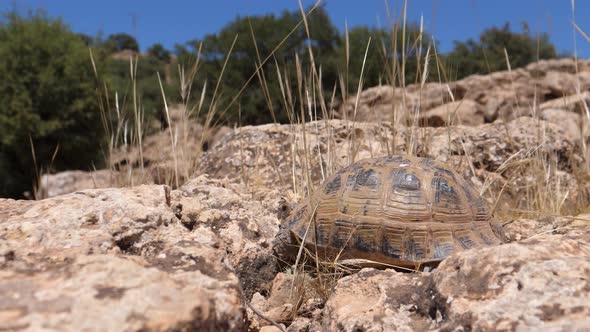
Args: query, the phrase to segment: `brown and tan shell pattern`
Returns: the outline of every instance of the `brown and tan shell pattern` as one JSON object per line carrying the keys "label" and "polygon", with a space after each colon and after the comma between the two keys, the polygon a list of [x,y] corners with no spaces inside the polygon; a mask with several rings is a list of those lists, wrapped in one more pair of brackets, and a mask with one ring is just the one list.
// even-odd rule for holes
{"label": "brown and tan shell pattern", "polygon": [[308,247],[316,246],[319,253],[325,257],[338,252],[341,259],[365,259],[375,262],[408,267],[416,267],[422,264],[438,262],[454,252],[477,247],[501,244],[504,238],[501,226],[494,221],[487,204],[461,176],[443,164],[430,159],[414,157],[390,156],[359,161],[342,169],[328,179],[305,201],[296,208],[283,225],[300,242],[302,238]]}

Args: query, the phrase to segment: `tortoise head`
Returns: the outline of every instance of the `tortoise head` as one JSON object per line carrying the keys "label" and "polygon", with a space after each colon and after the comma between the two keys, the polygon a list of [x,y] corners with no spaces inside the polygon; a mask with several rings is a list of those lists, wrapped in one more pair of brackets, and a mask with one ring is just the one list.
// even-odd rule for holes
{"label": "tortoise head", "polygon": [[279,202],[277,210],[277,218],[282,222],[283,222],[287,219],[294,207],[294,204],[290,203],[288,203],[286,199],[282,196]]}
{"label": "tortoise head", "polygon": [[290,203],[282,196],[278,203],[277,212],[277,217],[280,222],[279,230],[275,238],[272,243],[272,246],[274,254],[279,260],[280,265],[290,261],[296,254],[298,249],[297,242],[294,238],[289,226],[288,223],[289,218],[295,207],[295,203]]}

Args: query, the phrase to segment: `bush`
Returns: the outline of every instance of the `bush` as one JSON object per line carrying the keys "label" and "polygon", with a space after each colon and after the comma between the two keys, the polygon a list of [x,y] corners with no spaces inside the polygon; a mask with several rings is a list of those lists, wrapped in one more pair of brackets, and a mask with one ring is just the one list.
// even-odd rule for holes
{"label": "bush", "polygon": [[165,62],[169,62],[171,58],[171,53],[169,50],[165,49],[163,45],[159,43],[152,45],[147,51],[147,53],[152,57]]}
{"label": "bush", "polygon": [[525,66],[530,63],[542,59],[549,59],[557,57],[557,53],[554,45],[550,43],[548,35],[544,33],[538,36],[532,36],[527,25],[523,23],[522,28],[522,32],[512,32],[508,22],[501,28],[493,27],[486,30],[480,34],[478,41],[471,39],[465,42],[461,42],[455,41],[455,48],[447,55],[448,63],[455,69],[456,75],[456,80],[472,74],[485,74],[496,71],[508,69],[504,50],[505,48],[509,58],[511,67],[516,68]]}
{"label": "bush", "polygon": [[[138,105],[141,109],[146,127],[146,134],[150,134],[159,129],[168,125],[163,122],[163,118],[162,113],[164,110],[163,98],[157,76],[159,72],[167,99],[171,102],[176,102],[178,98],[176,98],[177,93],[173,87],[166,84],[168,79],[166,67],[166,63],[152,56],[141,56],[133,61],[137,61],[136,81]],[[130,75],[130,64],[129,60],[122,60],[109,57],[99,60],[103,65],[104,80],[108,87],[110,95],[110,101],[111,105],[115,105],[115,92],[117,92],[119,99],[119,105],[122,111],[124,117],[131,120],[130,125],[133,125],[133,117],[130,115],[133,111],[133,90],[132,81]],[[150,127],[154,120],[162,122],[159,127]],[[120,136],[118,139],[123,140]],[[114,121],[117,119],[110,119]]]}
{"label": "bush", "polygon": [[[34,145],[38,167],[46,169],[52,164],[55,169],[88,169],[94,164],[100,164],[100,117],[96,103],[94,79],[88,53],[83,40],[60,21],[49,19],[42,13],[33,14],[25,18],[11,12],[0,24],[0,117],[0,196],[18,197],[31,188],[35,172],[31,151],[30,139]],[[59,150],[53,162],[52,157],[58,146]]]}
{"label": "bush", "polygon": [[118,34],[113,34],[109,36],[105,43],[110,52],[114,53],[115,52],[119,52],[125,50],[131,50],[139,53],[139,47],[138,43],[135,38],[127,34],[123,33],[116,33]]}

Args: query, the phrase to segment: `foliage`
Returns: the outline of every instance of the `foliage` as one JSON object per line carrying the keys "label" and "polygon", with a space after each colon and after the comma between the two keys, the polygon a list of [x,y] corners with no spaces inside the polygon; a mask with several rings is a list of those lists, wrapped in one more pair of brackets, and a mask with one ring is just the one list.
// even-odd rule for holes
{"label": "foliage", "polygon": [[[169,66],[166,62],[151,56],[144,56],[133,58],[134,66],[137,61],[137,71],[134,70],[134,78],[131,77],[131,67],[130,63],[131,59],[121,59],[108,57],[99,60],[104,63],[103,68],[103,79],[108,88],[110,96],[110,104],[115,106],[115,97],[118,97],[118,102],[121,112],[125,118],[122,121],[131,120],[128,124],[133,129],[133,111],[134,106],[133,93],[133,81],[135,80],[137,99],[137,107],[141,111],[144,122],[142,126],[149,133],[167,125],[163,121],[164,103],[157,75],[160,75],[165,92],[168,98],[175,101],[175,91],[170,83],[169,70]],[[156,121],[161,121],[157,126],[152,125]]]}
{"label": "foliage", "polygon": [[[340,80],[344,78],[346,94],[356,93],[368,39],[372,38],[364,71],[364,87],[392,83],[414,83],[419,75],[418,55],[424,55],[430,37],[424,34],[420,40],[420,28],[416,25],[408,25],[405,38],[406,44],[403,48],[400,42],[396,47],[392,46],[392,32],[382,29],[372,29],[365,27],[352,28],[349,34],[349,56],[347,64],[345,38],[332,23],[324,7],[318,7],[307,18],[311,40],[302,24],[281,44],[301,20],[301,13],[285,11],[279,16],[269,15],[246,18],[238,17],[215,34],[206,35],[203,39],[176,46],[176,54],[181,64],[187,64],[202,44],[202,60],[201,75],[194,87],[198,95],[203,88],[203,82],[216,83],[222,70],[227,53],[230,57],[221,82],[221,89],[218,93],[216,106],[223,111],[255,72],[259,61],[264,59],[280,44],[273,57],[261,67],[272,102],[266,101],[258,76],[254,78],[240,95],[236,104],[230,107],[223,120],[233,123],[254,124],[289,121],[283,104],[276,66],[294,94],[298,89],[296,61],[300,61],[303,74],[309,79],[311,74],[308,46],[312,50],[316,68],[321,70],[324,98],[329,99],[335,86],[340,88]],[[401,41],[402,29],[395,29],[396,38]],[[214,92],[211,88],[206,95],[210,103]],[[230,50],[235,37],[237,42],[230,54]],[[402,59],[404,64],[404,75],[401,75]],[[293,108],[298,111],[299,105]]]}
{"label": "foliage", "polygon": [[[0,25],[0,101],[0,196],[20,197],[25,190],[30,190],[35,172],[29,139],[33,142],[38,167],[46,169],[51,165],[56,169],[87,169],[100,164],[100,121],[95,96],[92,70],[87,50],[82,39],[71,31],[59,20],[50,19],[40,12],[23,18],[11,12]],[[52,156],[59,146],[58,153],[52,163]]]}
{"label": "foliage", "polygon": [[[424,64],[424,58],[418,64],[418,55],[424,57],[431,39],[429,35],[424,33],[420,36],[420,27],[415,24],[410,24],[406,27],[405,36],[403,30],[398,28],[393,31],[382,29],[371,28],[364,26],[355,27],[349,30],[348,35],[349,54],[348,65],[346,63],[346,49],[343,42],[338,51],[339,67],[340,74],[344,76],[348,88],[347,93],[356,93],[358,86],[361,71],[366,51],[367,57],[364,66],[363,87],[369,87],[381,84],[411,84],[417,82],[421,68]],[[406,40],[406,46],[402,47],[401,40]],[[401,72],[402,61],[404,69],[403,76]],[[394,32],[396,37],[392,39]],[[398,41],[396,45],[393,40]]]}
{"label": "foliage", "polygon": [[105,46],[111,53],[118,52],[125,50],[129,50],[139,52],[139,45],[135,38],[125,33],[116,33],[118,34],[113,34],[109,36],[105,42]]}
{"label": "foliage", "polygon": [[502,28],[493,27],[484,31],[479,37],[478,41],[470,39],[465,42],[456,41],[454,49],[447,56],[448,61],[456,73],[456,78],[459,79],[472,74],[483,74],[507,69],[506,56],[504,50],[505,49],[510,61],[511,68],[518,68],[540,59],[546,59],[555,58],[557,54],[555,47],[550,43],[548,35],[545,33],[535,36],[531,35],[530,31],[527,24],[523,23],[522,28],[522,32],[512,32],[510,28],[510,24],[506,23]]}
{"label": "foliage", "polygon": [[[272,58],[262,66],[269,92],[272,99],[269,105],[260,86],[260,82],[256,76],[224,116],[224,120],[235,123],[241,120],[241,124],[258,124],[276,121],[285,123],[288,119],[285,110],[281,108],[281,96],[279,80],[277,74],[277,63],[282,75],[286,75],[293,89],[297,88],[295,61],[297,55],[305,68],[308,64],[303,60],[308,59],[308,44],[312,48],[317,64],[321,63],[326,82],[337,82],[335,55],[340,39],[337,29],[331,23],[325,10],[319,7],[308,18],[312,40],[308,40],[303,24],[281,45],[282,41],[301,20],[301,15],[298,11],[292,12],[285,11],[279,16],[269,15],[246,18],[239,17],[227,25],[218,33],[205,36],[202,40],[195,40],[176,47],[176,53],[180,63],[186,65],[190,64],[190,55],[195,54],[202,43],[202,64],[196,81],[194,94],[199,95],[205,81],[214,86],[219,79],[227,55],[236,36],[236,42],[221,80],[221,89],[216,97],[218,102],[216,105],[222,113],[247,81],[256,71],[259,60],[263,61],[276,47],[280,45]],[[209,105],[214,93],[214,89],[209,89],[207,94]]]}
{"label": "foliage", "polygon": [[169,50],[165,49],[163,45],[161,43],[157,43],[148,48],[147,53],[152,57],[165,62],[169,62],[171,58],[171,53]]}
{"label": "foliage", "polygon": [[[158,130],[157,119],[164,128],[163,101],[157,77],[159,72],[169,104],[179,101],[179,67],[188,71],[200,49],[200,60],[191,95],[196,99],[205,90],[204,109],[217,111],[215,120],[245,125],[289,121],[286,106],[300,114],[301,100],[306,100],[306,93],[313,90],[310,50],[322,85],[324,98],[328,101],[336,87],[339,96],[351,96],[357,91],[363,66],[363,88],[383,84],[405,85],[421,81],[427,49],[433,54],[431,35],[421,33],[418,24],[408,23],[405,28],[379,29],[360,26],[349,29],[348,36],[338,31],[331,21],[324,7],[317,7],[307,18],[310,37],[301,21],[301,11],[285,11],[280,14],[251,17],[237,17],[218,32],[174,47],[175,57],[159,43],[152,45],[145,55],[139,55],[134,80],[130,76],[130,61],[115,53],[125,50],[140,51],[136,39],[125,33],[112,34],[105,39],[71,32],[61,21],[48,18],[40,12],[24,18],[12,13],[0,22],[0,117],[0,195],[17,197],[30,187],[34,175],[34,163],[31,156],[29,136],[34,144],[38,167],[46,169],[51,165],[56,169],[88,168],[101,163],[99,149],[102,135],[95,91],[96,84],[86,47],[92,47],[96,56],[101,87],[104,82],[108,91],[110,107],[114,106],[116,91],[123,121],[133,128],[133,87],[135,82],[138,103],[145,131]],[[513,68],[520,67],[536,60],[556,57],[556,51],[546,35],[533,36],[526,25],[518,32],[513,32],[507,23],[504,27],[487,29],[475,40],[456,42],[453,50],[443,58],[445,78],[430,74],[429,80],[454,80],[473,74],[506,69],[505,48]],[[292,94],[292,105],[285,105],[280,84]],[[439,73],[434,64],[430,63],[430,73]],[[59,150],[53,162],[52,155],[59,145]],[[364,57],[369,44],[366,62]]]}

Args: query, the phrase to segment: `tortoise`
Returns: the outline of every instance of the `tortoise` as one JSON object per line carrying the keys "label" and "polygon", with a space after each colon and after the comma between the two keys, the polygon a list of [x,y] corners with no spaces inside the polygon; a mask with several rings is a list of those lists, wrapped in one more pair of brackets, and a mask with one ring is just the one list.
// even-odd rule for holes
{"label": "tortoise", "polygon": [[275,253],[283,260],[293,259],[297,254],[301,242],[324,259],[354,260],[414,269],[435,265],[452,253],[472,248],[497,245],[505,242],[502,226],[494,219],[486,202],[464,178],[444,164],[428,158],[401,156],[387,156],[361,160],[341,169],[328,179],[283,220],[274,244]]}

